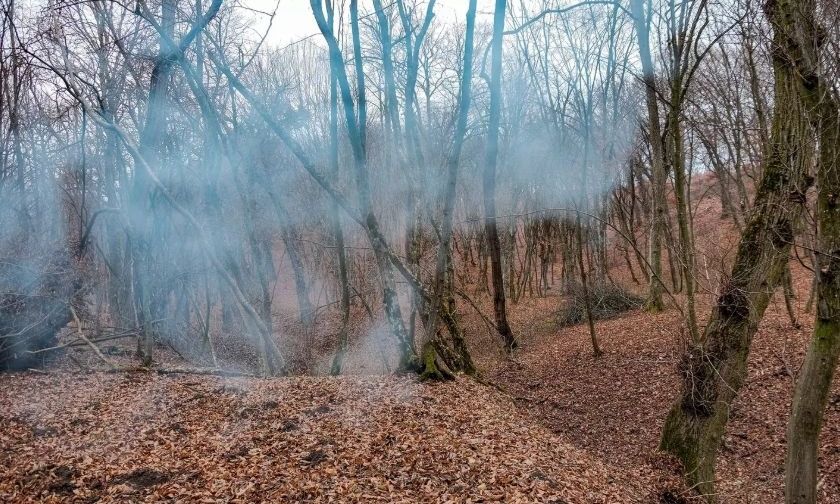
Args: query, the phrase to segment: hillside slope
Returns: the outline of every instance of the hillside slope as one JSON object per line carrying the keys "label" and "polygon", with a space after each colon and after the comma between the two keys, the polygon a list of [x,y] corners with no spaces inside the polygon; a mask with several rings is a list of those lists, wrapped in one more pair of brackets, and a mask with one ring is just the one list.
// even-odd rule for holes
{"label": "hillside slope", "polygon": [[[487,376],[514,395],[519,406],[569,443],[627,470],[660,465],[657,449],[661,427],[680,384],[677,369],[682,337],[682,321],[676,309],[654,315],[639,310],[595,325],[604,355],[597,360],[592,357],[589,333],[585,324],[557,331],[552,325],[548,300],[534,300],[517,311],[543,315],[517,319],[524,346],[511,360],[497,362]],[[803,361],[813,326],[813,314],[804,312],[810,280],[806,271],[791,263],[797,297],[793,305],[800,327],[792,327],[781,292],[777,292],[756,334],[749,359],[748,379],[733,407],[718,465],[718,490],[722,503],[775,503],[783,501],[785,441],[795,376]],[[824,420],[820,443],[820,503],[840,504],[840,382],[835,381]],[[699,313],[701,322],[706,322],[712,296],[704,293]]]}

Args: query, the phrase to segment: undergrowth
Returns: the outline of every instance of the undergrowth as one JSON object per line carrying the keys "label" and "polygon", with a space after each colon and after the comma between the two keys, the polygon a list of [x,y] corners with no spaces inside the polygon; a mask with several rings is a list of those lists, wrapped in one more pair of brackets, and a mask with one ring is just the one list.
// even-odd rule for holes
{"label": "undergrowth", "polygon": [[[611,283],[605,283],[589,287],[589,297],[593,320],[602,320],[614,318],[623,313],[640,307],[644,304],[644,299]],[[584,290],[582,284],[575,284],[569,288],[566,304],[559,310],[557,317],[557,323],[560,328],[578,324],[586,321]]]}

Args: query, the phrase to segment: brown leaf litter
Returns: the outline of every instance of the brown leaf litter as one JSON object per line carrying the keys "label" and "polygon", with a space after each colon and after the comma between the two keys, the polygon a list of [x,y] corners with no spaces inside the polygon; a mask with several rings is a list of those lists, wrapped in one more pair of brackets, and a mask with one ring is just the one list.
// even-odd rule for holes
{"label": "brown leaf litter", "polygon": [[0,378],[0,502],[133,502],[138,501],[237,502],[650,502],[649,485],[635,476],[566,443],[517,411],[512,401],[494,389],[467,379],[441,384],[421,384],[407,377],[370,377],[253,379],[135,373],[119,374],[12,374]]}

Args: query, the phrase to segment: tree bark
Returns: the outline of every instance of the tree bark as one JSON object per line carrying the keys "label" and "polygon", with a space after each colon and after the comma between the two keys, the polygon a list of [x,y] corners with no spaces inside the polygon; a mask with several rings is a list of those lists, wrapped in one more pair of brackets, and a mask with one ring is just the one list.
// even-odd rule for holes
{"label": "tree bark", "polygon": [[664,232],[667,204],[665,197],[666,187],[666,175],[659,113],[657,101],[655,76],[649,42],[649,34],[648,21],[644,11],[642,0],[631,0],[631,6],[637,37],[645,87],[645,98],[648,116],[651,151],[652,177],[652,223],[650,233],[648,292],[646,307],[649,312],[661,312],[665,307],[662,299],[663,287],[661,283],[662,275],[662,236]]}
{"label": "tree bark", "polygon": [[676,212],[679,240],[678,253],[682,276],[685,288],[686,305],[685,310],[685,320],[692,343],[697,343],[699,339],[699,331],[696,318],[694,264],[695,258],[690,218],[689,185],[686,176],[682,127],[680,118],[682,107],[682,79],[675,79],[672,87],[671,102],[671,111],[668,123],[670,131],[672,165],[674,174],[674,184],[676,204]]}
{"label": "tree bark", "polygon": [[503,36],[506,7],[506,0],[496,0],[495,6],[493,32],[491,43],[492,51],[490,87],[489,123],[486,144],[486,153],[483,174],[483,195],[485,215],[485,230],[490,256],[494,312],[497,329],[503,338],[505,348],[509,351],[517,347],[517,343],[507,319],[504,283],[501,260],[501,245],[499,239],[495,200],[496,176],[498,157],[498,142],[501,113],[501,92]]}
{"label": "tree bark", "polygon": [[[448,322],[448,326],[461,361],[460,367],[469,374],[475,374],[475,369],[460,330],[456,323],[448,302],[451,298],[451,289],[446,288],[446,278],[451,266],[452,254],[451,247],[453,231],[453,222],[460,157],[466,133],[471,96],[471,88],[473,68],[474,31],[477,0],[470,0],[467,14],[463,66],[461,77],[458,114],[452,150],[447,158],[446,179],[440,228],[440,243],[437,257],[432,294],[432,300],[426,327],[430,340],[436,336],[438,313],[444,310],[448,313],[444,322]],[[420,374],[439,377],[429,365],[435,365],[434,360],[424,359],[421,364],[425,367]],[[424,353],[430,350],[424,347]]]}
{"label": "tree bark", "polygon": [[838,146],[840,142],[840,123],[837,104],[830,90],[823,88],[821,105],[817,119],[820,132],[817,183],[817,219],[819,228],[817,254],[817,306],[813,336],[801,371],[797,380],[788,430],[788,446],[786,462],[785,499],[786,504],[814,504],[817,498],[818,456],[818,444],[823,417],[840,354],[840,168]]}
{"label": "tree bark", "polygon": [[583,292],[585,313],[587,320],[593,352],[593,355],[597,358],[603,354],[599,346],[595,329],[591,305],[591,301],[588,283],[586,270],[583,257],[583,245],[582,226],[579,212],[578,211],[575,224],[577,240],[578,263],[580,268],[582,288]]}
{"label": "tree bark", "polygon": [[[310,0],[311,7],[320,31],[328,46],[332,68],[336,78],[345,116],[345,120],[353,156],[361,219],[375,256],[383,294],[383,302],[386,318],[400,349],[400,369],[417,369],[419,359],[407,333],[401,311],[394,276],[393,255],[380,229],[379,222],[373,210],[364,138],[365,125],[360,123],[361,114],[357,119],[350,85],[340,47],[331,28],[325,19],[320,0]],[[363,96],[364,86],[356,90],[359,94],[360,109],[365,100]],[[358,62],[363,57],[358,46],[354,51],[354,57]],[[351,20],[351,24],[358,24],[358,18]]]}
{"label": "tree bark", "polygon": [[[335,201],[331,201],[329,219],[335,243],[339,271],[341,319],[341,325],[338,337],[338,348],[332,362],[330,374],[335,376],[341,374],[343,363],[347,352],[349,341],[348,328],[350,313],[350,288],[348,274],[348,269],[343,230],[338,205]],[[329,114],[330,154],[330,170],[333,177],[338,177],[339,173],[338,103],[337,84],[333,70],[331,70],[330,85],[330,110]],[[328,14],[330,26],[334,26],[334,13],[329,3],[330,9]]]}
{"label": "tree bark", "polygon": [[681,364],[682,392],[672,407],[664,425],[660,448],[674,454],[682,461],[689,483],[710,500],[714,500],[714,475],[715,459],[729,415],[730,407],[746,377],[746,364],[751,342],[775,288],[779,285],[801,215],[806,193],[812,182],[808,172],[812,157],[810,110],[818,99],[813,65],[804,57],[807,47],[817,37],[802,37],[801,32],[810,33],[814,24],[814,1],[772,0],[766,4],[766,12],[774,30],[772,50],[775,79],[775,105],[771,138],[762,178],[757,189],[754,205],[739,244],[729,280],[720,294],[700,341],[690,346]]}

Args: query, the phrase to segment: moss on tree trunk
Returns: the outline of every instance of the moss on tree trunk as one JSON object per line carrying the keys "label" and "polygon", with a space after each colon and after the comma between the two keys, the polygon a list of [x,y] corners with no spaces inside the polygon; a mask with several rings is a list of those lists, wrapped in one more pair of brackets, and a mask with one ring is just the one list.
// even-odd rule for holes
{"label": "moss on tree trunk", "polygon": [[819,99],[814,71],[805,55],[812,38],[800,35],[814,29],[814,1],[770,0],[766,5],[766,12],[774,31],[772,52],[775,80],[775,109],[770,142],[762,178],[757,189],[754,206],[742,235],[730,276],[717,301],[705,330],[698,342],[692,344],[681,361],[682,388],[665,421],[660,448],[675,455],[682,461],[689,483],[710,501],[714,500],[715,457],[723,435],[731,406],[746,377],[746,365],[752,338],[787,264],[797,225],[802,215],[806,192],[813,182],[808,172],[813,156],[811,111]]}
{"label": "moss on tree trunk", "polygon": [[837,149],[840,138],[840,111],[830,90],[825,89],[816,119],[819,128],[820,148],[818,172],[817,221],[819,225],[817,243],[817,309],[813,336],[801,371],[797,380],[788,429],[788,448],[786,460],[785,497],[787,504],[812,504],[816,502],[817,494],[819,437],[825,410],[840,355],[840,166]]}

